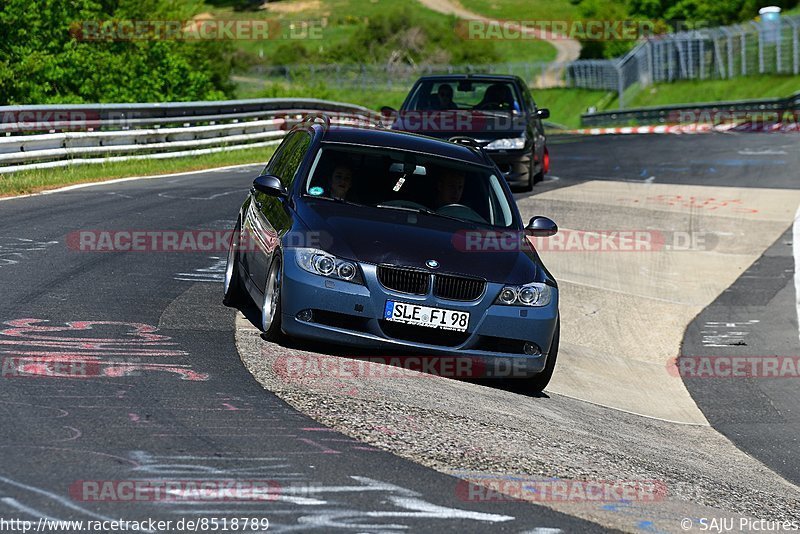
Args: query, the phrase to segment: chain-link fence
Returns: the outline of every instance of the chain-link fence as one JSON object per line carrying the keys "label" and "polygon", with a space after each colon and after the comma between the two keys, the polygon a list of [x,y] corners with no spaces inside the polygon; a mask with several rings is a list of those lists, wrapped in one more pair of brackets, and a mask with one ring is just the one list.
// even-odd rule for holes
{"label": "chain-link fence", "polygon": [[567,86],[618,91],[620,107],[624,107],[626,92],[633,86],[643,87],[655,82],[666,82],[691,79],[725,79],[741,76],[763,74],[800,74],[800,16],[785,16],[776,21],[749,22],[744,24],[654,36],[640,43],[625,56],[611,60],[577,60],[566,68]]}
{"label": "chain-link fence", "polygon": [[656,82],[666,82],[685,79],[724,79],[740,76],[763,74],[800,74],[800,16],[784,16],[775,22],[765,21],[654,36],[637,44],[632,50],[622,57],[608,60],[579,60],[568,63],[529,62],[455,65],[398,65],[346,64],[262,66],[254,68],[249,78],[240,76],[240,80],[258,82],[283,82],[312,84],[320,82],[337,87],[368,88],[375,90],[407,89],[418,77],[431,74],[468,73],[493,73],[518,75],[531,86],[540,88],[562,86],[612,91],[618,93],[619,106],[623,108],[632,91]]}
{"label": "chain-link fence", "polygon": [[[386,65],[370,64],[303,64],[280,66],[259,66],[252,69],[249,74],[254,81],[258,81],[313,84],[321,82],[334,87],[367,88],[377,90],[408,89],[413,82],[421,76],[435,74],[505,74],[518,75],[533,87],[541,87],[565,84],[557,82],[562,78],[552,73],[564,69],[564,64],[544,62],[510,62],[491,64],[462,64],[458,65],[442,64],[409,65],[405,64]],[[545,83],[552,78],[557,81],[553,83]],[[248,80],[240,76],[240,80]]]}

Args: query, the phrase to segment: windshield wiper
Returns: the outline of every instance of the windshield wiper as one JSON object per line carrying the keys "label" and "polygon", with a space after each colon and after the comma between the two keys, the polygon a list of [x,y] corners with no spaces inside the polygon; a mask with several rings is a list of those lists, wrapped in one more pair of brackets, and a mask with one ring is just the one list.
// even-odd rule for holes
{"label": "windshield wiper", "polygon": [[355,202],[340,198],[329,197],[323,196],[315,196],[307,194],[304,194],[304,197],[307,197],[313,199],[325,200],[338,203],[356,206],[366,207],[366,205],[357,203]]}
{"label": "windshield wiper", "polygon": [[442,214],[427,208],[418,208],[414,207],[379,204],[375,208],[382,208],[420,213],[452,220],[462,223],[466,223],[471,225],[476,226],[475,222],[448,215]]}

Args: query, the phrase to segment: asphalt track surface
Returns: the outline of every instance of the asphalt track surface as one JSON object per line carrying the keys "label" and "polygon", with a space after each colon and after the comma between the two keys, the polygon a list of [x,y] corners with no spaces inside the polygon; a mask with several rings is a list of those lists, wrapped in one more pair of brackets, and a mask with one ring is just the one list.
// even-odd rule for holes
{"label": "asphalt track surface", "polygon": [[[84,378],[4,377],[0,389],[2,466],[0,470],[0,518],[104,519],[269,518],[271,531],[442,532],[487,531],[521,532],[539,528],[559,528],[569,531],[601,531],[598,526],[537,506],[509,501],[487,509],[457,497],[458,480],[365,445],[318,425],[263,389],[243,367],[234,345],[234,311],[221,305],[221,272],[225,253],[89,253],[70,250],[66,244],[71,231],[110,229],[123,230],[230,229],[257,168],[106,185],[0,203],[0,278],[2,282],[0,349],[4,358],[48,358],[62,362],[87,361],[85,374],[117,373],[118,377],[89,376]],[[132,502],[119,502],[126,496],[82,491],[86,482],[153,479],[267,482],[267,502],[237,502],[205,496],[196,502],[180,497],[170,500],[146,497]],[[81,369],[71,367],[63,372],[78,375]]]}
{"label": "asphalt track surface", "polygon": [[[549,187],[563,187],[582,179],[788,189],[800,189],[800,139],[794,135],[731,134],[659,136],[661,135],[600,136],[588,138],[561,138],[553,145],[554,173],[568,178],[548,183]],[[728,289],[700,314],[686,330],[681,356],[798,356],[800,352],[794,279],[793,234],[791,227]],[[800,392],[795,378],[756,378],[738,379],[685,378],[684,382],[693,398],[713,427],[730,439],[742,450],[758,459],[795,484],[800,484],[800,463],[796,460],[800,443]]]}
{"label": "asphalt track surface", "polygon": [[[88,230],[229,230],[257,167],[246,168],[104,185],[53,194],[0,202],[0,352],[3,358],[49,358],[58,362],[84,361],[89,375],[119,375],[71,378],[4,376],[0,384],[3,462],[0,466],[0,517],[76,519],[242,517],[269,518],[271,531],[530,531],[557,527],[566,532],[604,530],[597,526],[529,503],[497,502],[489,509],[458,498],[457,480],[328,430],[263,389],[241,365],[234,343],[234,311],[220,305],[224,253],[106,253],[73,251],[67,245],[69,233]],[[653,181],[660,183],[797,188],[798,140],[790,135],[746,134],[738,135],[632,136],[553,139],[554,179],[538,185],[535,194],[587,180]],[[709,381],[686,384],[708,421],[742,448],[797,484],[796,444],[800,395],[792,379],[747,385]],[[743,277],[696,321],[760,320],[747,343],[729,349],[755,354],[796,354],[798,337],[791,258],[782,239],[754,266],[755,276]],[[132,502],[89,500],[80,481],[155,480],[272,481],[275,491],[266,502],[201,501],[142,499]],[[687,331],[683,352],[706,351],[699,322]],[[757,288],[757,302],[747,295]]]}

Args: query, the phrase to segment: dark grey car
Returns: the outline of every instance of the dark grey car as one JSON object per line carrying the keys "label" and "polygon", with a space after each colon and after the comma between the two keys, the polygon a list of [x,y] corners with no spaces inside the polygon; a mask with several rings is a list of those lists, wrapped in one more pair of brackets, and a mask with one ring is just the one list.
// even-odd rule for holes
{"label": "dark grey car", "polygon": [[438,138],[469,137],[479,142],[497,165],[510,185],[525,190],[530,190],[534,184],[542,180],[549,169],[549,157],[542,120],[549,117],[549,109],[539,109],[523,80],[516,76],[502,75],[437,75],[422,77],[415,83],[399,111],[383,107],[384,114],[390,117],[393,129],[418,133]]}

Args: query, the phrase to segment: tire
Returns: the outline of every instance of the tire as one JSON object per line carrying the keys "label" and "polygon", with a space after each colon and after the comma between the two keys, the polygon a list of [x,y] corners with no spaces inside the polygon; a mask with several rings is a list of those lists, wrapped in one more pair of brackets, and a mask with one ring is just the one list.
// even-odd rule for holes
{"label": "tire", "polygon": [[241,235],[241,226],[238,221],[231,237],[228,254],[224,282],[224,292],[223,305],[231,307],[235,307],[246,302],[246,293],[241,281],[238,258],[238,250],[240,245]]}
{"label": "tire", "polygon": [[276,252],[267,275],[264,292],[264,297],[261,307],[261,324],[263,332],[262,336],[265,340],[272,341],[278,341],[282,338],[281,325],[281,303],[282,297],[281,293],[282,281],[282,257]]}
{"label": "tire", "polygon": [[522,187],[521,192],[531,192],[535,183],[535,178],[533,174],[535,166],[533,159],[532,159],[529,167],[528,178],[527,183]]}
{"label": "tire", "polygon": [[555,368],[559,346],[560,330],[560,317],[557,321],[554,335],[544,370],[529,380],[525,387],[528,393],[534,394],[541,393],[549,383],[552,377]]}

